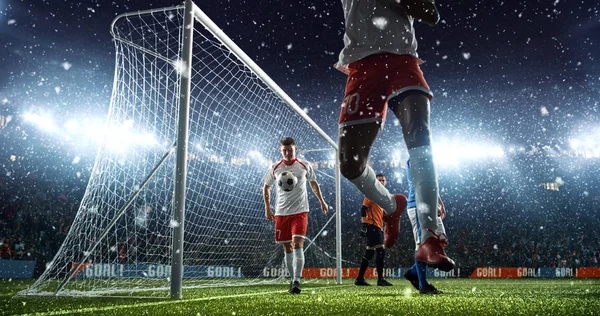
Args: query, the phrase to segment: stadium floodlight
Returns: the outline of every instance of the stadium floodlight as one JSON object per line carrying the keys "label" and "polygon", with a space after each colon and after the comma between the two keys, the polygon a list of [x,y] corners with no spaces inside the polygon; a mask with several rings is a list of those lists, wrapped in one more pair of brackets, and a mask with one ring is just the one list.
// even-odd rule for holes
{"label": "stadium floodlight", "polygon": [[80,128],[81,128],[79,124],[76,120],[70,120],[65,123],[65,127],[67,131],[68,132],[73,134],[78,133],[80,133]]}
{"label": "stadium floodlight", "polygon": [[578,150],[580,148],[581,144],[581,142],[577,139],[571,139],[570,142],[571,148],[575,150]]}
{"label": "stadium floodlight", "polygon": [[578,137],[570,138],[569,140],[570,146],[577,155],[587,159],[596,158],[600,158],[600,129],[596,128],[590,128],[586,134]]}
{"label": "stadium floodlight", "polygon": [[33,124],[40,129],[47,132],[55,132],[59,130],[53,119],[48,115],[44,115],[37,113],[26,112],[23,117],[25,121],[29,122]]}
{"label": "stadium floodlight", "polygon": [[504,150],[501,146],[484,144],[474,141],[465,140],[459,141],[453,141],[444,140],[440,141],[436,141],[433,146],[434,158],[437,164],[443,166],[456,166],[460,163],[461,164],[486,160],[493,159],[502,159],[506,154]]}
{"label": "stadium floodlight", "polygon": [[[283,249],[274,242],[273,224],[264,217],[261,179],[268,168],[262,163],[230,163],[237,157],[246,157],[259,147],[265,159],[280,159],[279,138],[291,135],[302,148],[324,148],[337,152],[337,146],[288,95],[194,4],[187,0],[186,5],[124,14],[115,18],[111,29],[116,47],[116,66],[106,134],[94,128],[87,132],[103,136],[90,179],[79,209],[64,243],[41,277],[28,289],[18,295],[87,296],[126,293],[130,296],[147,296],[150,291],[181,298],[183,287],[254,284],[274,281],[263,278],[265,268],[282,267]],[[317,176],[326,197],[335,197],[336,211],[325,215],[315,211],[310,214],[307,237],[315,243],[305,253],[307,267],[337,267],[337,280],[341,283],[341,249],[340,174],[337,164],[335,168],[320,168],[319,172],[330,176]],[[187,155],[188,139],[202,141],[202,151],[192,147],[194,160]],[[127,160],[110,148],[115,143],[126,144]],[[154,144],[171,144],[159,151]],[[320,152],[307,152],[308,161]],[[336,233],[323,235],[322,231],[332,231],[335,222]],[[310,195],[313,210],[318,201]],[[335,202],[326,198],[331,206]]]}
{"label": "stadium floodlight", "polygon": [[268,168],[268,164],[269,160],[264,157],[260,152],[253,150],[251,150],[248,154],[254,161],[260,165],[267,166]]}

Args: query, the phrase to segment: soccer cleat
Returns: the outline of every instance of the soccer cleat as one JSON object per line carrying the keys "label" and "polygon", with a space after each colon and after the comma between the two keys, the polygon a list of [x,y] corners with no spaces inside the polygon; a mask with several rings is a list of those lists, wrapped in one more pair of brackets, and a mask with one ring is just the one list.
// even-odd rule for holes
{"label": "soccer cleat", "polygon": [[290,284],[288,291],[288,293],[293,294],[292,290],[293,286],[293,281],[291,281]]}
{"label": "soccer cleat", "polygon": [[384,279],[378,279],[377,284],[377,286],[394,286],[386,280]]}
{"label": "soccer cleat", "polygon": [[420,290],[419,287],[418,275],[412,273],[411,270],[407,270],[404,274],[404,278],[408,280],[416,290]]}
{"label": "soccer cleat", "polygon": [[440,239],[442,234],[436,234],[430,230],[433,235],[429,237],[422,243],[420,245],[415,256],[416,260],[424,262],[428,265],[434,268],[438,268],[439,270],[447,272],[452,270],[455,266],[455,262],[450,258],[445,253],[443,245],[448,242]]}
{"label": "soccer cleat", "polygon": [[370,284],[366,282],[364,278],[357,278],[354,283],[357,286],[371,286]]}
{"label": "soccer cleat", "polygon": [[443,294],[443,291],[441,291],[437,289],[432,285],[430,284],[428,284],[421,289],[419,291],[420,294],[431,294],[435,295],[439,294]]}
{"label": "soccer cleat", "polygon": [[384,217],[385,226],[384,231],[384,244],[386,248],[392,247],[395,243],[399,235],[400,231],[400,218],[406,209],[407,201],[406,197],[401,194],[394,194],[397,206],[395,212],[385,216]]}
{"label": "soccer cleat", "polygon": [[301,293],[300,282],[298,281],[294,281],[292,284],[292,285],[289,292],[291,293],[289,294],[299,294]]}

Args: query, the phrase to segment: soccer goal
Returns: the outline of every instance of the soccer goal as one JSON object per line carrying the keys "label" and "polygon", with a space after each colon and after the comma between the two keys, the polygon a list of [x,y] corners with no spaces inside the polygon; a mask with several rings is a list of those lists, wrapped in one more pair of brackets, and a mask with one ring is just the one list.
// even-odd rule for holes
{"label": "soccer goal", "polygon": [[180,299],[184,288],[192,287],[227,286],[281,281],[283,254],[282,246],[275,244],[273,224],[264,217],[261,179],[271,162],[281,159],[278,141],[285,136],[294,136],[304,158],[314,163],[324,196],[331,208],[330,214],[322,215],[315,197],[309,192],[311,208],[305,251],[307,268],[336,268],[337,283],[341,282],[341,253],[340,182],[336,145],[276,83],[191,1],[187,0],[184,5],[123,14],[114,19],[111,29],[116,47],[116,66],[111,101],[103,144],[99,150],[83,200],[64,243],[41,277],[20,295],[94,296],[98,295],[167,296]]}

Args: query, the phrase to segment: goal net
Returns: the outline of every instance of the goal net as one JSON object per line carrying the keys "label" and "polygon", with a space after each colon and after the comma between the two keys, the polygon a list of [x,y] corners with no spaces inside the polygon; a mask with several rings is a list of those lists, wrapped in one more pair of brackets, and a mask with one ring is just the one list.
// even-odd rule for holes
{"label": "goal net", "polygon": [[[194,19],[190,85],[189,125],[183,254],[183,287],[197,287],[254,284],[262,282],[282,282],[283,249],[274,240],[274,226],[265,218],[261,180],[270,163],[280,160],[279,140],[286,136],[294,137],[304,158],[312,162],[325,199],[330,206],[330,213],[323,215],[313,194],[309,192],[311,210],[305,248],[306,268],[331,268],[336,266],[336,189],[335,144],[273,82],[193,4]],[[64,243],[41,277],[20,295],[77,295],[86,296],[122,293],[129,295],[167,295],[170,283],[174,229],[181,224],[172,219],[175,183],[175,153],[178,129],[179,91],[187,65],[182,59],[184,31],[184,6],[121,15],[114,20],[112,27],[116,48],[116,65],[113,90],[103,138],[84,197]]]}

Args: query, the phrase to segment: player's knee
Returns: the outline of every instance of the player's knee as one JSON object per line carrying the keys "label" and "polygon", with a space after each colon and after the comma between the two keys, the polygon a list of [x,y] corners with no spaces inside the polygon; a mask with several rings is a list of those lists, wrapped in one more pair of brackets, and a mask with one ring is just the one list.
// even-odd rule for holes
{"label": "player's knee", "polygon": [[430,145],[431,141],[431,135],[429,125],[426,121],[418,120],[413,122],[409,123],[408,129],[405,133],[404,138],[408,149],[410,149],[422,146]]}
{"label": "player's knee", "polygon": [[295,237],[294,236],[292,248],[295,249],[303,248],[303,244],[304,240],[303,238]]}
{"label": "player's knee", "polygon": [[357,157],[353,157],[348,159],[340,159],[340,173],[346,178],[350,180],[354,179],[360,176],[363,172],[366,166],[363,160]]}

